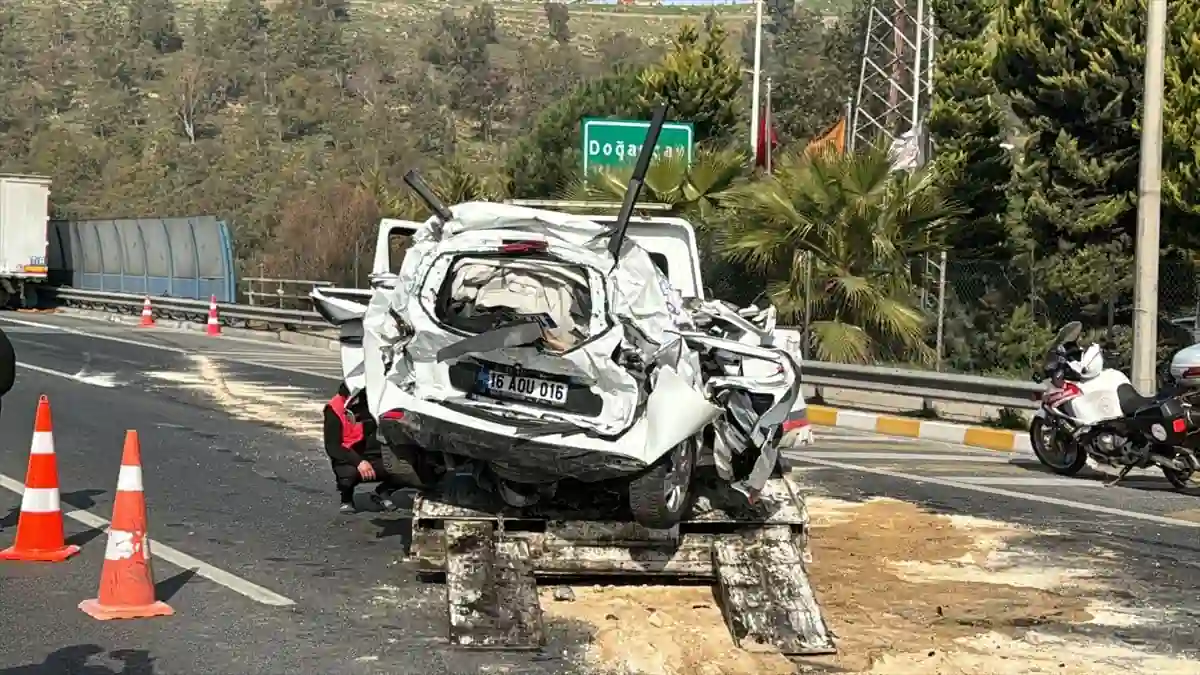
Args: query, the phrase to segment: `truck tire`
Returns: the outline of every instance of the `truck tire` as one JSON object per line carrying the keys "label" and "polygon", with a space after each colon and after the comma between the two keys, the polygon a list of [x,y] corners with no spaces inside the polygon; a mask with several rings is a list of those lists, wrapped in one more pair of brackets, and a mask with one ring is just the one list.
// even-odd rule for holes
{"label": "truck tire", "polygon": [[39,306],[39,299],[38,284],[26,283],[21,286],[20,291],[21,295],[19,301],[22,309],[37,309]]}
{"label": "truck tire", "polygon": [[656,529],[669,529],[679,523],[691,507],[692,480],[697,460],[698,438],[693,437],[682,442],[661,458],[647,470],[630,481],[628,488],[628,503],[635,522],[646,527]]}
{"label": "truck tire", "polygon": [[381,462],[385,470],[396,482],[418,489],[428,489],[435,486],[440,476],[430,459],[420,447],[410,445],[396,446],[384,444],[381,449]]}

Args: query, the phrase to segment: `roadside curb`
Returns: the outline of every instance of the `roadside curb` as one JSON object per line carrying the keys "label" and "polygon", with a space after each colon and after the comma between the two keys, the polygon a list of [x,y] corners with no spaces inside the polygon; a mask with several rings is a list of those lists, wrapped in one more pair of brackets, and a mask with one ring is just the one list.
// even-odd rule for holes
{"label": "roadside curb", "polygon": [[807,410],[808,422],[814,425],[846,428],[885,435],[925,439],[976,447],[1001,452],[1032,453],[1028,435],[1024,432],[888,415],[814,405],[808,405]]}

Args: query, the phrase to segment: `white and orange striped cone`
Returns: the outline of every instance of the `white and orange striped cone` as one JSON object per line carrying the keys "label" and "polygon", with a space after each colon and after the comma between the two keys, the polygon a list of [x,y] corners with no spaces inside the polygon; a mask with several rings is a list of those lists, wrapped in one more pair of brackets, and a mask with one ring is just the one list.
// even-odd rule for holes
{"label": "white and orange striped cone", "polygon": [[97,620],[145,618],[174,615],[174,610],[166,603],[156,600],[143,487],[139,439],[136,431],[130,429],[126,435],[115,500],[102,571],[98,597],[80,602],[79,609]]}
{"label": "white and orange striped cone", "polygon": [[151,327],[155,326],[151,302],[149,296],[145,296],[139,327]]}
{"label": "white and orange striped cone", "polygon": [[43,394],[38,401],[27,473],[14,545],[0,552],[0,560],[48,562],[61,562],[80,551],[79,546],[67,545],[65,541],[63,516],[61,511],[56,459],[49,402]]}
{"label": "white and orange striped cone", "polygon": [[217,336],[221,335],[221,330],[217,311],[217,303],[214,294],[210,300],[210,305],[206,329],[207,334],[211,336]]}

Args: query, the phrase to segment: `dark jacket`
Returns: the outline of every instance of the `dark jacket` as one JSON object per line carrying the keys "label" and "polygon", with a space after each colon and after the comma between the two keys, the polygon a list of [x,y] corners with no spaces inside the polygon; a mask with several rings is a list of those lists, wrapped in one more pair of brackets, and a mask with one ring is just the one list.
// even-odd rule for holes
{"label": "dark jacket", "polygon": [[4,332],[0,329],[0,396],[6,394],[13,388],[15,380],[16,358],[14,348]]}
{"label": "dark jacket", "polygon": [[[377,426],[361,396],[357,396],[345,409],[348,423],[361,425],[361,429],[354,433],[348,434],[346,424],[338,414],[333,401],[327,404],[324,409],[323,438],[326,452],[333,462],[356,465],[363,460],[378,459],[382,452],[375,434]],[[344,386],[339,389],[337,396],[344,400],[347,392]],[[348,443],[347,436],[357,436],[356,442]]]}

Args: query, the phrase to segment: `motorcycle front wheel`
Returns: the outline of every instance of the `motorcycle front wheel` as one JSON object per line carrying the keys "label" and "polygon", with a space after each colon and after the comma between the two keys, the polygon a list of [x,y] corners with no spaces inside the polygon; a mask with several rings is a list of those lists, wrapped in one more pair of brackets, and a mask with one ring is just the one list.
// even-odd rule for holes
{"label": "motorcycle front wheel", "polygon": [[1087,454],[1076,443],[1064,444],[1057,438],[1052,425],[1046,424],[1045,420],[1036,416],[1032,421],[1029,432],[1032,449],[1040,462],[1052,470],[1056,474],[1068,476],[1076,475],[1087,464]]}

